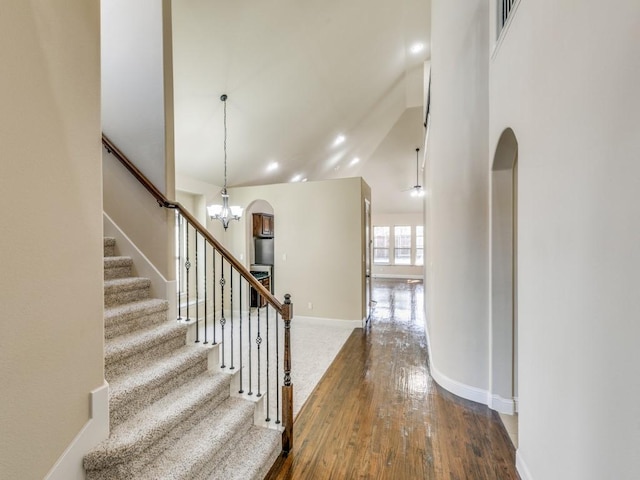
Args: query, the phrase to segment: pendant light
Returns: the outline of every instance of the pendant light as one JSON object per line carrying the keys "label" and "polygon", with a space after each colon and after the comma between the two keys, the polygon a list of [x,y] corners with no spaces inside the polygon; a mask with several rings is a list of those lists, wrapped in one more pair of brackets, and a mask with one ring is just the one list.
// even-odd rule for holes
{"label": "pendant light", "polygon": [[420,185],[419,180],[419,148],[416,148],[416,184],[412,187],[411,196],[416,197],[423,197],[425,194],[423,187]]}
{"label": "pendant light", "polygon": [[227,229],[230,220],[240,220],[242,214],[243,208],[238,206],[229,206],[229,196],[227,192],[227,120],[226,105],[227,95],[223,94],[220,98],[224,105],[224,185],[221,192],[222,200],[222,204],[211,205],[207,207],[208,213],[211,220],[220,220],[222,223],[225,230]]}

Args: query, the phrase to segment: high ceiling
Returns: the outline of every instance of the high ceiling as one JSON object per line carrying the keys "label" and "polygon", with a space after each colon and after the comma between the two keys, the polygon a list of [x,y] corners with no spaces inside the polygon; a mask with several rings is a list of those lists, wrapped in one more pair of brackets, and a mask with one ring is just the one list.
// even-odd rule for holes
{"label": "high ceiling", "polygon": [[[393,202],[410,196],[404,190],[414,185],[416,178],[415,148],[423,143],[422,110],[424,90],[424,62],[429,58],[430,0],[253,0],[237,1],[173,0],[174,86],[177,173],[218,185],[223,184],[223,105],[219,95],[227,93],[228,157],[228,186],[289,182],[296,174],[311,181],[338,177],[361,176],[372,186],[374,211],[417,211],[421,206],[416,201],[379,207],[386,195]],[[412,54],[411,46],[422,42],[424,50]],[[278,169],[267,170],[271,162],[278,162]],[[335,142],[339,135],[345,136],[342,143]]]}

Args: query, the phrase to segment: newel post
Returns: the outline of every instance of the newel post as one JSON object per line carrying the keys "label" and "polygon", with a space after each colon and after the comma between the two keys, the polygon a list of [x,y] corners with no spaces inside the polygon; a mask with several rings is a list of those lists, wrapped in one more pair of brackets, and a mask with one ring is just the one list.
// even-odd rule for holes
{"label": "newel post", "polygon": [[290,330],[293,308],[290,294],[286,294],[282,312],[282,316],[284,323],[284,384],[282,388],[282,395],[283,399],[282,408],[282,413],[284,428],[282,436],[282,450],[285,455],[291,451],[293,443],[293,386],[291,380],[291,359],[290,336]]}

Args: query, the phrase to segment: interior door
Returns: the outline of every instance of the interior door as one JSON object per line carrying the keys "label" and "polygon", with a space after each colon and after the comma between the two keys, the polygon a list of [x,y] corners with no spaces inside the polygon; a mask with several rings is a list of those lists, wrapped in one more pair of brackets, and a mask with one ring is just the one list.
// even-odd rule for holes
{"label": "interior door", "polygon": [[371,206],[369,200],[365,199],[365,306],[366,319],[365,323],[370,320],[371,312],[371,280],[372,248],[371,225]]}

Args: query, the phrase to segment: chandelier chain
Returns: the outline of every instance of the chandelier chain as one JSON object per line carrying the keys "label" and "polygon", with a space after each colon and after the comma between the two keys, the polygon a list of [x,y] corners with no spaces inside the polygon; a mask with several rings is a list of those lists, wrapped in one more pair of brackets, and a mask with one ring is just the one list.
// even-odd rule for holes
{"label": "chandelier chain", "polygon": [[224,127],[224,144],[223,142],[224,148],[224,189],[226,194],[227,180],[227,115],[226,108],[227,110],[226,97],[223,101],[224,107],[224,113],[223,117]]}

